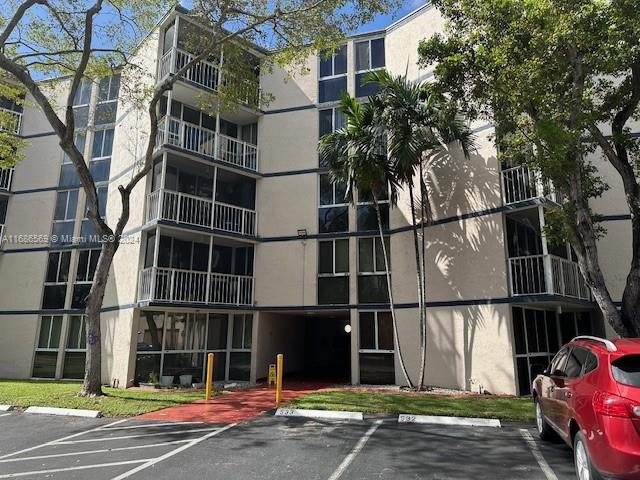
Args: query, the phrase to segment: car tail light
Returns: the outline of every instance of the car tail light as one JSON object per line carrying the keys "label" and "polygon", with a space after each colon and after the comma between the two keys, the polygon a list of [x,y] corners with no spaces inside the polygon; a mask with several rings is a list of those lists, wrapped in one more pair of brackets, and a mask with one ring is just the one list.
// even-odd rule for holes
{"label": "car tail light", "polygon": [[635,405],[631,403],[631,401],[622,397],[604,392],[595,392],[592,403],[595,413],[606,416],[621,417],[627,418],[640,417],[640,405]]}

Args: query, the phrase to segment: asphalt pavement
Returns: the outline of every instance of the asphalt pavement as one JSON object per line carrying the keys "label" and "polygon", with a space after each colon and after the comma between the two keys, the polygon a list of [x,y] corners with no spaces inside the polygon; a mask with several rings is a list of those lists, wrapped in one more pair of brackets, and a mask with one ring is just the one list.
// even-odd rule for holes
{"label": "asphalt pavement", "polygon": [[545,443],[538,440],[533,425],[506,424],[501,428],[398,424],[395,418],[370,417],[363,421],[326,421],[266,415],[241,424],[218,424],[191,422],[168,422],[133,419],[89,419],[40,415],[14,412],[0,415],[0,478],[122,480],[192,479],[197,478],[234,480],[257,479],[289,480],[312,479],[324,480],[405,479],[466,479],[477,478],[533,480],[569,480],[575,478],[571,450],[560,443]]}

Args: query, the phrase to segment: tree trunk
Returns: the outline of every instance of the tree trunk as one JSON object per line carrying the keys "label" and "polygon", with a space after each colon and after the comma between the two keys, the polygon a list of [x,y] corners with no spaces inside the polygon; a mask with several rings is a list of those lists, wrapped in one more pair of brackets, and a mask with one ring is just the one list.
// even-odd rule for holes
{"label": "tree trunk", "polygon": [[622,321],[622,318],[612,299],[599,264],[596,236],[591,214],[583,198],[581,186],[581,174],[577,166],[578,171],[573,173],[569,179],[570,188],[569,193],[570,199],[575,207],[575,222],[572,226],[574,234],[574,249],[578,257],[578,262],[580,270],[590,288],[596,302],[601,310],[605,320],[612,326],[618,335],[625,337],[630,333]]}
{"label": "tree trunk", "polygon": [[423,384],[421,380],[424,375],[424,371],[426,360],[426,344],[423,339],[426,337],[426,314],[423,281],[422,268],[416,218],[415,200],[413,192],[413,185],[409,182],[409,190],[412,221],[412,229],[414,240],[414,249],[416,264],[416,270],[418,286],[419,319],[420,329],[420,364],[417,388],[419,390],[423,389]]}
{"label": "tree trunk", "polygon": [[100,316],[109,273],[115,253],[120,245],[115,241],[106,241],[102,244],[100,256],[97,265],[93,283],[87,298],[86,312],[86,351],[84,383],[80,395],[85,396],[97,396],[102,395],[101,366],[101,339]]}
{"label": "tree trunk", "polygon": [[[381,215],[379,205],[376,194],[372,191],[373,202],[377,217],[379,233],[384,260],[388,295],[394,334],[394,340],[398,356],[398,360],[405,380],[410,389],[414,387],[408,374],[402,353],[399,339],[398,326],[395,309],[391,281],[390,268],[384,234],[383,232]],[[375,255],[375,244],[373,254]]]}
{"label": "tree trunk", "polygon": [[419,382],[420,389],[422,389],[426,367],[427,333],[426,323],[427,313],[426,309],[427,289],[426,256],[426,233],[425,222],[426,214],[425,201],[427,197],[426,192],[426,186],[424,182],[424,176],[422,161],[421,161],[419,166],[420,184],[420,205],[421,219],[420,223],[421,227],[421,248],[422,260],[421,265],[422,283],[423,309],[422,318],[424,318],[424,327],[421,331],[424,356],[421,366]]}

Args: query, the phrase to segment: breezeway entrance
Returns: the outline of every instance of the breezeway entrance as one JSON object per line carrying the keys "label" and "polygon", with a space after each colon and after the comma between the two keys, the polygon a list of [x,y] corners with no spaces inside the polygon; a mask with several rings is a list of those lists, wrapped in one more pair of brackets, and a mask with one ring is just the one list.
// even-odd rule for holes
{"label": "breezeway entrance", "polygon": [[261,312],[258,330],[256,356],[256,376],[258,380],[266,377],[269,363],[274,363],[276,354],[283,353],[285,360],[285,378],[308,381],[318,381],[336,383],[351,383],[351,341],[349,311],[325,312],[310,312],[280,313]]}

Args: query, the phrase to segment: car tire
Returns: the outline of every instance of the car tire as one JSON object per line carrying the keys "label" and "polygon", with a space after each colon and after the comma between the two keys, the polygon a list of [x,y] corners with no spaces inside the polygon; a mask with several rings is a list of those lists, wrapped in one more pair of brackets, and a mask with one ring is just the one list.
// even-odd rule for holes
{"label": "car tire", "polygon": [[582,432],[578,432],[574,438],[573,450],[574,454],[574,462],[576,473],[577,480],[602,480],[602,476],[598,472],[593,465],[591,461],[585,438]]}
{"label": "car tire", "polygon": [[544,417],[540,403],[537,397],[535,397],[534,402],[535,406],[536,418],[536,425],[539,437],[543,440],[548,441],[555,440],[557,437],[553,429]]}

